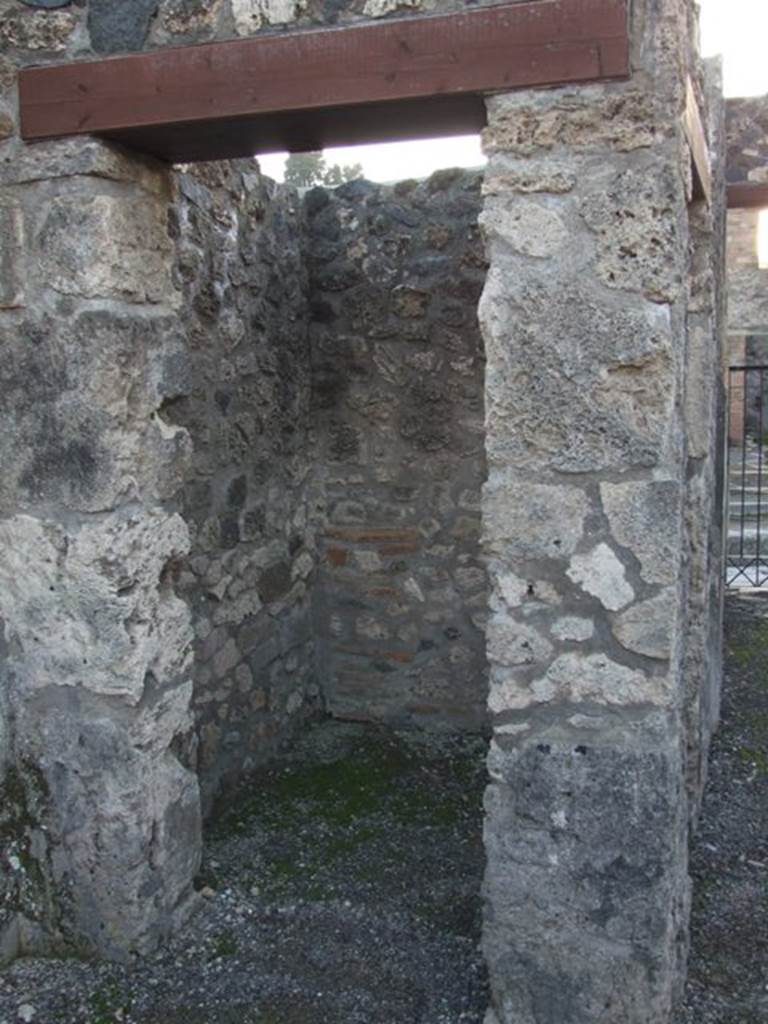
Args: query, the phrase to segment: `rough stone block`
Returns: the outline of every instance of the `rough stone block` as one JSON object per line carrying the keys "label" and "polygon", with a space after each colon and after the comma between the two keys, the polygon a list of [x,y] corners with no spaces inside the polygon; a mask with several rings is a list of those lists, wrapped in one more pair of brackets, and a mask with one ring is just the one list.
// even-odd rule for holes
{"label": "rough stone block", "polygon": [[140,50],[145,42],[151,21],[157,10],[159,0],[133,0],[116,4],[110,0],[89,0],[88,11],[88,25],[92,47],[96,53],[107,54]]}
{"label": "rough stone block", "polygon": [[0,23],[0,44],[2,49],[17,49],[21,51],[40,51],[59,52],[66,49],[78,25],[79,15],[76,11],[63,11],[45,12],[12,10],[2,12]]}
{"label": "rough stone block", "polygon": [[107,298],[137,303],[165,303],[175,306],[179,300],[171,279],[172,244],[167,229],[167,208],[163,202],[150,202],[146,198],[116,198],[109,195],[56,197],[50,204],[36,242],[40,252],[41,273],[46,284],[60,293],[87,298]]}
{"label": "rough stone block", "polygon": [[557,729],[517,742],[504,738],[491,764],[493,781],[486,794],[487,908],[483,943],[490,971],[494,1010],[502,1024],[540,1024],[545,1021],[585,1024],[599,1020],[609,1024],[656,1024],[667,1019],[674,998],[678,993],[688,895],[685,861],[686,836],[679,750],[673,737],[676,730],[648,730],[637,723],[634,744],[628,749],[615,748],[607,737],[587,735],[568,742]]}
{"label": "rough stone block", "polygon": [[37,142],[33,145],[19,143],[0,150],[0,184],[16,184],[85,175],[117,181],[136,183],[150,193],[170,197],[170,182],[168,169],[149,158],[124,150],[117,145],[88,137],[77,137],[65,139]]}
{"label": "rough stone block", "polygon": [[604,150],[608,145],[620,153],[652,147],[655,137],[655,110],[650,96],[631,87],[621,88],[591,85],[548,92],[529,93],[521,92],[493,97],[488,100],[489,123],[483,134],[484,149],[491,155],[498,152],[525,155],[565,145],[573,150]]}
{"label": "rough stone block", "polygon": [[526,273],[520,258],[499,240],[489,239],[492,262],[478,310],[492,372],[486,375],[486,414],[490,429],[486,447],[490,464],[527,468],[538,474],[547,469],[568,473],[621,470],[657,465],[669,446],[675,398],[669,309],[641,301],[618,307],[605,302],[582,281],[571,281],[574,270],[569,260],[556,262],[563,276],[555,289],[548,261],[534,260],[534,269]]}
{"label": "rough stone block", "polygon": [[223,5],[223,0],[174,0],[167,0],[160,5],[159,21],[164,31],[170,35],[202,37],[208,37],[214,34]]}
{"label": "rough stone block", "polygon": [[15,133],[15,122],[11,114],[0,109],[0,141],[7,139]]}
{"label": "rough stone block", "polygon": [[434,2],[425,2],[425,0],[366,0],[363,12],[367,17],[376,18],[384,17],[402,10],[412,8],[422,10],[428,10],[434,8]]}
{"label": "rough stone block", "polygon": [[566,559],[573,553],[583,534],[584,521],[589,509],[589,502],[583,490],[570,486],[535,484],[515,475],[493,473],[484,489],[484,538],[488,552],[505,559]]}
{"label": "rough stone block", "polygon": [[135,511],[116,514],[67,532],[56,524],[21,515],[0,522],[0,615],[6,622],[6,635],[16,643],[18,684],[25,692],[62,687],[120,698],[133,705],[142,700],[149,677],[165,682],[178,679],[191,669],[192,632],[188,607],[161,581],[166,564],[187,552],[189,543],[187,527],[179,516],[159,512]]}
{"label": "rough stone block", "polygon": [[47,706],[28,702],[19,706],[17,747],[24,760],[38,765],[46,787],[50,810],[41,822],[36,857],[42,877],[52,875],[59,897],[56,906],[22,906],[54,941],[65,942],[86,954],[126,960],[131,954],[149,952],[184,923],[195,904],[192,882],[199,863],[201,826],[199,793],[195,776],[183,768],[167,748],[142,750],[121,723],[100,714],[83,696],[72,693],[71,700]]}
{"label": "rough stone block", "polygon": [[23,213],[19,204],[4,202],[0,204],[0,310],[17,308],[24,305],[24,297],[26,254]]}
{"label": "rough stone block", "polygon": [[612,535],[618,543],[632,552],[639,561],[641,577],[649,583],[671,584],[678,579],[680,553],[681,507],[681,485],[672,480],[600,484],[600,490],[603,507],[608,518]]}
{"label": "rough stone block", "polygon": [[647,168],[629,169],[617,176],[614,167],[606,168],[605,175],[594,174],[589,193],[581,206],[583,218],[598,238],[597,273],[608,287],[643,293],[654,301],[661,303],[673,301],[680,296],[686,270],[686,251],[679,225],[671,214],[681,190],[681,184],[677,175],[655,164]]}
{"label": "rough stone block", "polygon": [[303,0],[231,0],[232,10],[238,35],[246,36],[258,31],[261,27],[285,24],[295,21],[303,9],[304,5]]}
{"label": "rough stone block", "polygon": [[488,620],[486,635],[488,655],[491,662],[509,666],[520,665],[531,665],[550,658],[553,650],[552,646],[543,635],[530,626],[516,622],[508,617],[496,614]]}
{"label": "rough stone block", "polygon": [[652,705],[667,706],[674,702],[673,686],[668,676],[647,674],[640,669],[623,665],[602,654],[583,654],[576,652],[568,652],[558,656],[542,675],[521,677],[519,671],[497,670],[492,671],[489,698],[489,709],[495,714],[549,705],[554,707],[578,703],[601,704],[619,707]]}
{"label": "rough stone block", "polygon": [[517,253],[543,259],[554,256],[565,247],[569,239],[569,228],[557,211],[545,205],[517,198],[513,202],[493,203],[488,201],[479,220],[487,237],[496,238]]}
{"label": "rough stone block", "polygon": [[626,649],[655,659],[669,659],[673,657],[678,615],[676,591],[672,587],[663,589],[657,596],[630,606],[619,615],[615,616],[612,628],[615,636]]}
{"label": "rough stone block", "polygon": [[187,431],[168,422],[159,413],[165,400],[187,387],[178,324],[169,317],[117,315],[107,310],[92,310],[66,323],[29,319],[0,330],[5,356],[1,373],[5,399],[0,409],[0,446],[6,471],[0,480],[0,507],[8,511],[44,500],[82,511],[101,511],[114,508],[127,493],[138,492],[149,501],[171,496],[179,487],[188,463],[190,443]]}

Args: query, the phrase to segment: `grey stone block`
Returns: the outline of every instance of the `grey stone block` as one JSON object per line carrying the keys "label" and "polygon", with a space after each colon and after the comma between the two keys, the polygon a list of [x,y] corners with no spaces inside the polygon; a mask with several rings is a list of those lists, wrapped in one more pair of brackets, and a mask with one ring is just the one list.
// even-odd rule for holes
{"label": "grey stone block", "polygon": [[92,47],[97,53],[106,54],[134,51],[142,48],[148,33],[150,22],[157,10],[159,0],[123,0],[119,3],[109,0],[89,0],[88,11],[88,25]]}

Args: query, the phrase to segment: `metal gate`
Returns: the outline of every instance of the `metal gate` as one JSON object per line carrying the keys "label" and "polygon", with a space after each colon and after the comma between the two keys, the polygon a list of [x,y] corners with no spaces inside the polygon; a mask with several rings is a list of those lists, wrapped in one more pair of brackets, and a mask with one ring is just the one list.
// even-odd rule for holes
{"label": "metal gate", "polygon": [[728,524],[726,562],[726,583],[731,588],[768,588],[768,494],[766,490],[766,457],[768,453],[768,396],[765,389],[768,384],[768,365],[747,365],[730,368],[728,395],[729,404],[728,425],[729,438],[728,455]]}

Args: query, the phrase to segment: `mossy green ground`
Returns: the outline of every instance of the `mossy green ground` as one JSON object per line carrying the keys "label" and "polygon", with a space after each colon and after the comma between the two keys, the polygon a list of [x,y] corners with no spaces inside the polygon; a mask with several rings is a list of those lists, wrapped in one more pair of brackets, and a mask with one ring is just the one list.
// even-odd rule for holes
{"label": "mossy green ground", "polygon": [[381,729],[340,726],[340,745],[322,760],[302,760],[256,774],[212,828],[204,880],[216,885],[216,845],[238,836],[263,835],[248,883],[271,901],[331,899],[365,890],[369,895],[389,884],[403,885],[403,860],[409,863],[415,911],[426,919],[463,934],[478,927],[480,902],[476,892],[469,900],[458,894],[449,902],[432,863],[419,850],[459,833],[480,858],[485,743],[480,737],[429,740]]}
{"label": "mossy green ground", "polygon": [[77,961],[19,961],[7,971],[8,987],[0,987],[0,1021],[14,1019],[19,1003],[30,1000],[43,1024],[391,1024],[409,1021],[481,1023],[487,1002],[487,977],[479,950],[483,867],[482,810],[487,742],[483,737],[435,736],[325,720],[298,738],[288,753],[254,775],[226,801],[206,833],[203,865],[197,887],[208,887],[187,927],[155,953],[124,965]]}
{"label": "mossy green ground", "polygon": [[746,598],[733,595],[726,601],[725,670],[721,725],[712,742],[708,781],[700,823],[691,846],[690,870],[693,880],[693,907],[688,982],[685,1001],[673,1024],[765,1024],[768,1020],[768,927],[768,633],[768,594]]}
{"label": "mossy green ground", "polygon": [[743,721],[745,742],[740,743],[736,751],[738,758],[747,767],[752,767],[763,776],[768,776],[768,620],[748,620],[734,622],[730,629],[727,645],[727,653],[737,671],[748,676],[751,690],[751,699],[740,703],[735,712]]}

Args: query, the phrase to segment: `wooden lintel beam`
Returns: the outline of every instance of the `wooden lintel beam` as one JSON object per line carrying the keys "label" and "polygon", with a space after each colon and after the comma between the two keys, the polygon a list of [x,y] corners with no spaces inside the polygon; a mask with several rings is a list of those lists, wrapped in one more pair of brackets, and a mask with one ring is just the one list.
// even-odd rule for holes
{"label": "wooden lintel beam", "polygon": [[484,124],[483,96],[494,91],[628,77],[629,55],[627,0],[530,0],[439,15],[411,17],[335,28],[258,35],[252,38],[156,51],[96,61],[23,69],[19,75],[21,130],[26,141],[90,133],[115,139],[171,161],[232,157],[285,148],[294,150],[350,142],[476,130]]}
{"label": "wooden lintel beam", "polygon": [[751,209],[768,208],[768,183],[748,182],[741,183],[728,183],[727,188],[727,205],[729,209]]}

